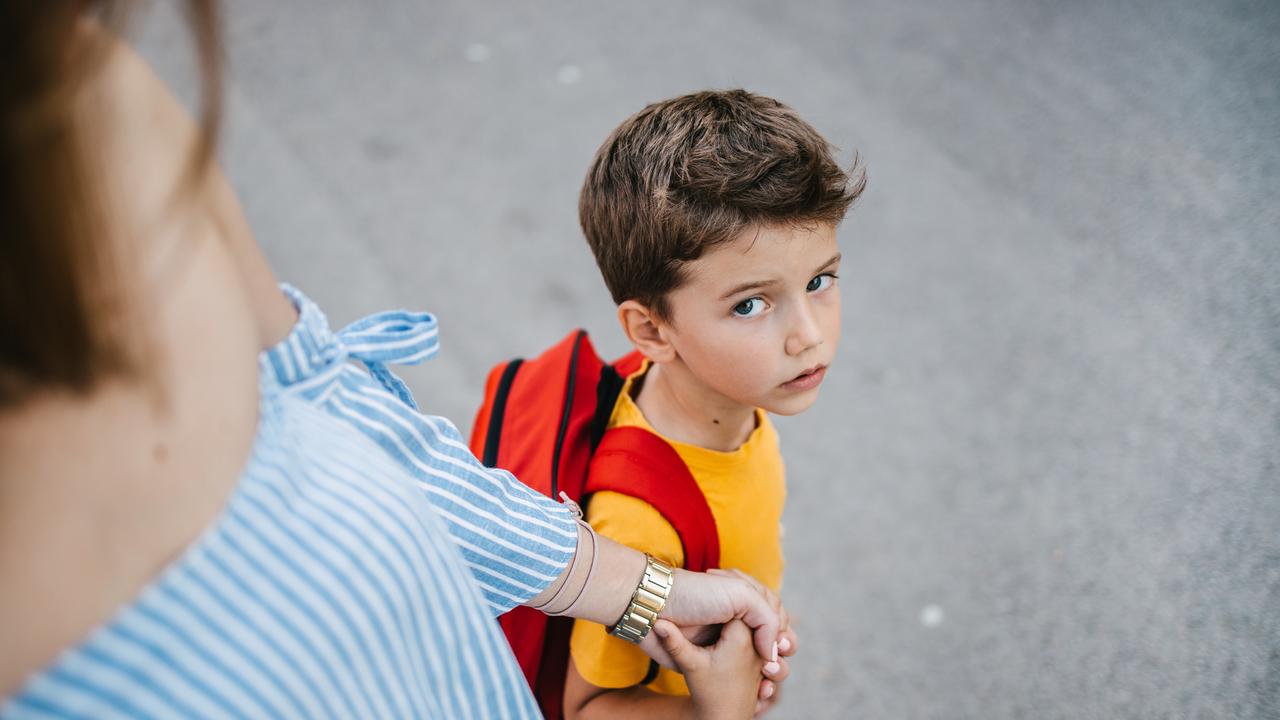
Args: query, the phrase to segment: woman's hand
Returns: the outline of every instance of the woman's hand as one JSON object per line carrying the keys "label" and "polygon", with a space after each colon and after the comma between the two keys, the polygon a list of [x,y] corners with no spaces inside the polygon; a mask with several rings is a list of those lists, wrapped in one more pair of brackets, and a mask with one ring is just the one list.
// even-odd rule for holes
{"label": "woman's hand", "polygon": [[[769,588],[742,571],[734,569],[712,569],[707,571],[707,575],[740,580],[761,596],[778,613],[779,625],[776,648],[770,644],[768,655],[761,656],[766,662],[763,667],[757,694],[756,717],[761,716],[777,704],[780,692],[780,685],[789,675],[788,659],[796,653],[798,645],[795,634],[789,624],[789,614],[776,595]],[[680,625],[679,630],[692,644],[699,646],[710,646],[719,639],[721,625]],[[642,647],[657,661],[670,669],[674,669],[669,659],[663,656],[663,644],[657,643],[653,652],[642,642]],[[669,617],[664,611],[664,617]]]}
{"label": "woman's hand", "polygon": [[772,673],[767,663],[763,671],[766,675],[760,681],[758,691],[758,699],[756,704],[755,717],[761,717],[774,707],[780,698],[781,684],[789,675],[789,667],[787,659],[795,654],[797,647],[796,637],[793,630],[788,626],[788,617],[784,607],[782,617],[783,627],[779,633],[777,662],[779,667]]}
{"label": "woman's hand", "polygon": [[[698,573],[677,569],[671,594],[661,616],[678,626],[689,628],[692,632],[699,626],[724,624],[732,620],[741,620],[752,632],[752,643],[759,658],[766,662],[773,662],[774,644],[779,638],[783,609],[777,596],[760,582],[738,571]],[[674,669],[675,665],[661,642],[650,633],[640,644],[641,650],[665,667]]]}

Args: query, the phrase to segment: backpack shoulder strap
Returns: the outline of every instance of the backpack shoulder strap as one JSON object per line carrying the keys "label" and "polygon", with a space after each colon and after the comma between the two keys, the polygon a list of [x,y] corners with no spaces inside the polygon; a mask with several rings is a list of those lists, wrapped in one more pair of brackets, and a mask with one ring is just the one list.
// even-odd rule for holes
{"label": "backpack shoulder strap", "polygon": [[646,359],[638,350],[633,350],[611,363],[611,365],[624,379],[640,369]]}
{"label": "backpack shoulder strap", "polygon": [[669,443],[653,433],[638,427],[620,427],[607,430],[591,462],[584,494],[606,490],[634,497],[652,505],[673,527],[681,539],[687,569],[700,572],[719,566],[719,542],[716,524],[705,497],[685,464]]}

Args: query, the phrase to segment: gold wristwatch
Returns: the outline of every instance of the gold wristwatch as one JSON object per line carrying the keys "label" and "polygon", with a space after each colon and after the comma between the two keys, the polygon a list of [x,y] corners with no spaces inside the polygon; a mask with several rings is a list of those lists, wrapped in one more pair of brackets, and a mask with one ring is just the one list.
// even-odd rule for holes
{"label": "gold wristwatch", "polygon": [[672,568],[646,554],[646,568],[626,610],[617,623],[608,630],[611,635],[637,644],[647,636],[665,605],[673,586],[674,576]]}

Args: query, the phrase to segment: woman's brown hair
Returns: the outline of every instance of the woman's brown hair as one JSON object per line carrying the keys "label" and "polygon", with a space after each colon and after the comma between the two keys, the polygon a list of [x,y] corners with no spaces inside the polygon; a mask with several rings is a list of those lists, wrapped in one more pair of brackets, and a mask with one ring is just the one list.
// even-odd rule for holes
{"label": "woman's brown hair", "polygon": [[[123,33],[135,2],[103,0],[7,0],[0,4],[0,143],[0,409],[16,405],[39,391],[58,389],[84,394],[104,378],[135,373],[138,363],[121,333],[112,329],[112,316],[123,300],[111,255],[100,184],[104,181],[90,159],[78,100],[102,63],[112,38]],[[187,173],[192,181],[202,175],[214,152],[220,105],[220,26],[215,0],[189,0],[185,5],[195,38],[202,72],[202,136]],[[102,32],[85,32],[87,22]]]}

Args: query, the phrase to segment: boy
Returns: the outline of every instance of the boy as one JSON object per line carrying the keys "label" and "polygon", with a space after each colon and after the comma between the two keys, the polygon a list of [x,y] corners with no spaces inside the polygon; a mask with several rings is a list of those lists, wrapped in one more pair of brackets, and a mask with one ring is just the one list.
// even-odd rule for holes
{"label": "boy", "polygon": [[[833,161],[829,144],[785,104],[741,90],[696,93],[653,104],[622,123],[601,146],[589,170],[580,197],[580,223],[615,302],[623,331],[648,361],[625,382],[608,426],[640,426],[666,439],[692,473],[715,518],[722,567],[741,569],[777,592],[783,568],[779,526],[785,492],[783,464],[768,412],[791,416],[812,406],[839,340],[838,250],[834,230],[866,183],[857,165],[847,173]],[[597,624],[578,621],[573,628],[565,701],[566,717],[628,717],[657,712],[693,713],[688,687],[681,675],[664,669],[653,673],[646,655]],[[590,498],[586,516],[597,532],[679,567],[684,561],[681,539],[658,511],[640,499],[601,491]]]}

